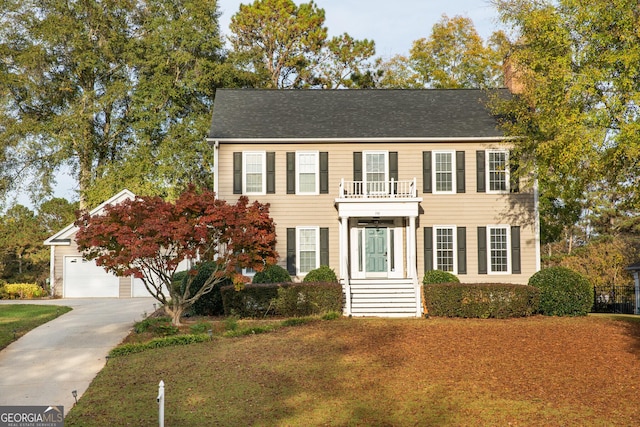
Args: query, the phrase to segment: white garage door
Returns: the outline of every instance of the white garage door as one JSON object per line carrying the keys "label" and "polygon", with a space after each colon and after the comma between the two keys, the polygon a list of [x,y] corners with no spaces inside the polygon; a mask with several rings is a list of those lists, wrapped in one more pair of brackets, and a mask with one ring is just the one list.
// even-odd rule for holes
{"label": "white garage door", "polygon": [[98,267],[94,261],[89,261],[85,260],[80,256],[65,256],[64,285],[64,297],[70,298],[85,297],[119,297],[119,278],[112,274],[106,272],[102,267]]}

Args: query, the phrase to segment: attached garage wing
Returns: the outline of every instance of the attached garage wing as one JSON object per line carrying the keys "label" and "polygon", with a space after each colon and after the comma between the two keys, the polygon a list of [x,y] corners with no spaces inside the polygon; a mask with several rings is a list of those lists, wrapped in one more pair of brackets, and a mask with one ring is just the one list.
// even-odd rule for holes
{"label": "attached garage wing", "polygon": [[89,261],[85,260],[80,256],[66,256],[64,262],[64,297],[71,298],[119,297],[119,278],[112,274],[106,272],[102,267],[98,267],[94,261]]}

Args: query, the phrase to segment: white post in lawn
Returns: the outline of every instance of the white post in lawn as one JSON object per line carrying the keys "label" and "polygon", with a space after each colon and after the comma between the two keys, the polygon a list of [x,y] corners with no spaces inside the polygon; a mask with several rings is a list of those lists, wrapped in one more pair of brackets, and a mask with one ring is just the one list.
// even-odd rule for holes
{"label": "white post in lawn", "polygon": [[162,379],[159,384],[159,391],[158,393],[157,400],[159,407],[159,427],[164,427],[164,400],[165,395],[164,388],[164,383]]}

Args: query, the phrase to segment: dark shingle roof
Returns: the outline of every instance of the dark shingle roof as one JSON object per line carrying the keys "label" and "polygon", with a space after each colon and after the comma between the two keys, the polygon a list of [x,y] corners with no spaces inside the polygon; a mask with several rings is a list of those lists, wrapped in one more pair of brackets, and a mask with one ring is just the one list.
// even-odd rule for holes
{"label": "dark shingle roof", "polygon": [[[496,128],[496,121],[485,105],[491,95],[489,91],[469,89],[431,90],[271,90],[247,89],[217,89],[209,138],[215,139],[310,138],[434,138],[497,137],[504,135]],[[499,94],[504,95],[507,91],[499,90]]]}

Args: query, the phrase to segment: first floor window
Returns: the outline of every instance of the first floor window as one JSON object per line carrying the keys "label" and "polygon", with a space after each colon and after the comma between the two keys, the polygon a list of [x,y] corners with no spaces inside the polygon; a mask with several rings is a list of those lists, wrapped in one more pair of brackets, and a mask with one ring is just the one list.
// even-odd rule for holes
{"label": "first floor window", "polygon": [[494,227],[488,227],[489,265],[491,273],[509,273],[509,232],[508,227],[496,226]]}
{"label": "first floor window", "polygon": [[297,230],[297,247],[298,251],[297,255],[298,263],[298,272],[301,274],[305,274],[319,267],[319,227],[299,227]]}
{"label": "first floor window", "polygon": [[455,232],[453,227],[435,227],[435,243],[436,269],[451,272],[455,272]]}
{"label": "first floor window", "polygon": [[266,152],[243,152],[243,170],[245,187],[243,193],[246,194],[265,194],[266,159]]}

